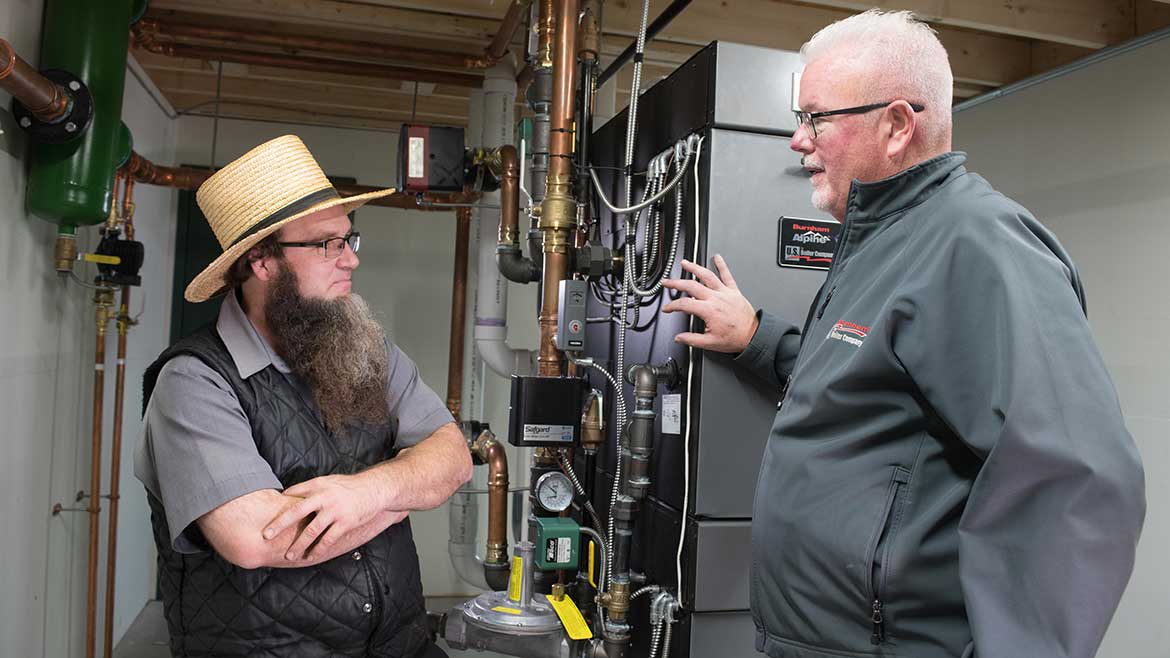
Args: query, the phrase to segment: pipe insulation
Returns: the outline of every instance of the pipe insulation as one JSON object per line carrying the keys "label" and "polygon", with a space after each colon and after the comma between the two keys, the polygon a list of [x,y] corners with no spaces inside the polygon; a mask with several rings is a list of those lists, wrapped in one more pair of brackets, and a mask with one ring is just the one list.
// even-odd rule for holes
{"label": "pipe insulation", "polygon": [[[476,349],[487,366],[501,376],[508,377],[517,372],[529,372],[534,354],[529,350],[514,349],[508,346],[506,322],[507,311],[508,283],[501,274],[496,264],[497,232],[500,220],[499,191],[484,195],[486,207],[479,208],[476,306],[474,336]],[[513,120],[515,101],[515,67],[508,57],[486,72],[483,93],[483,147],[489,149],[511,144],[513,139]]]}

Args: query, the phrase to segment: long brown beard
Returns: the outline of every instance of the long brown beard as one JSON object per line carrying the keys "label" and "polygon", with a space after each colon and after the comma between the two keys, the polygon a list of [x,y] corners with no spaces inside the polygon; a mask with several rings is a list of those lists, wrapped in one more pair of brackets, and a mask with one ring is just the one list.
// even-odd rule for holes
{"label": "long brown beard", "polygon": [[275,348],[295,375],[308,385],[329,432],[337,434],[352,422],[364,421],[377,425],[386,423],[389,419],[387,389],[387,352],[384,332],[374,313],[360,296],[352,294],[331,300],[306,299],[299,292],[296,276],[283,262],[264,308],[265,318],[276,343]]}

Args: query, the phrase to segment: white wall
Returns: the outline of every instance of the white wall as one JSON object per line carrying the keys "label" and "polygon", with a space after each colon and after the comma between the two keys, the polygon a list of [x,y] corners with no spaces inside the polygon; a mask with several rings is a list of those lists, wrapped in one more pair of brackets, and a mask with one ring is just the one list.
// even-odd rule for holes
{"label": "white wall", "polygon": [[1167,658],[1170,654],[1170,626],[1165,621],[1170,605],[1170,463],[1170,354],[1164,330],[1170,323],[1170,297],[1164,283],[1170,279],[1170,120],[1170,38],[1157,42],[955,114],[955,148],[970,153],[969,168],[982,174],[999,190],[1021,202],[1057,234],[1078,265],[1086,287],[1090,323],[1117,386],[1126,422],[1140,449],[1145,466],[1148,509],[1134,574],[1100,651],[1101,658]]}
{"label": "white wall", "polygon": [[[25,160],[0,151],[0,308],[5,309],[5,321],[0,324],[0,414],[5,455],[0,466],[0,516],[5,524],[0,543],[5,566],[0,571],[0,656],[67,657],[84,655],[88,515],[78,513],[49,514],[54,502],[75,507],[74,494],[89,487],[94,324],[89,292],[55,275],[52,258],[56,227],[24,211]],[[139,326],[133,330],[128,355],[116,602],[115,639],[119,638],[154,590],[151,574],[153,551],[143,491],[131,475],[131,457],[139,428],[140,384],[143,367],[165,346],[169,326],[171,274],[173,259],[173,192],[141,186],[136,189],[138,239],[147,246],[143,286],[134,290],[132,310],[143,309]],[[134,135],[136,150],[157,162],[168,163],[173,149],[174,125],[128,74],[123,119]],[[40,42],[41,1],[0,0],[1,35],[35,66]],[[106,343],[109,356],[105,401],[106,436],[102,494],[109,492],[109,439],[112,426],[115,338]],[[96,230],[80,229],[77,240],[83,249],[96,244]],[[100,582],[97,636],[101,644],[104,594],[104,573]],[[91,278],[93,271],[79,264],[78,274]],[[8,108],[9,96],[0,91],[0,106]]]}
{"label": "white wall", "polygon": [[[455,212],[422,212],[367,206],[357,211],[356,222],[362,234],[361,264],[355,274],[355,290],[383,314],[387,334],[417,363],[422,379],[445,401],[455,227]],[[329,176],[354,177],[359,184],[391,187],[396,179],[397,133],[220,119],[216,139],[216,165],[222,166],[261,142],[285,134],[296,134],[304,141]],[[448,515],[446,504],[434,510],[412,514],[412,526],[420,557],[425,593],[430,596],[475,594],[476,590],[455,576],[447,555]],[[517,347],[535,349],[537,342],[535,287],[511,286],[509,302],[510,341]],[[178,163],[205,166],[210,162],[213,120],[189,116],[179,119]],[[488,420],[502,439],[507,422],[508,380],[488,372],[481,416],[478,405],[464,404],[464,418]],[[475,250],[473,246],[467,312],[466,371],[470,374],[476,366],[469,340],[474,317]],[[526,482],[525,465],[513,458],[511,465],[512,482]],[[486,500],[481,506],[481,543],[486,530]],[[477,480],[483,487],[483,468],[477,468]]]}

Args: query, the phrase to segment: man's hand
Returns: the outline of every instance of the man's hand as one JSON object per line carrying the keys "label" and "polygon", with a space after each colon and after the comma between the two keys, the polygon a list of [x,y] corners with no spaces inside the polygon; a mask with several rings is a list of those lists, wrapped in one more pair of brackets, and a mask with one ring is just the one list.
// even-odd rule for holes
{"label": "man's hand", "polygon": [[748,346],[758,327],[758,320],[753,306],[739,290],[729,269],[720,255],[715,255],[713,260],[720,276],[708,269],[686,260],[681,260],[681,267],[696,279],[667,279],[663,281],[664,287],[684,292],[687,296],[670,302],[663,307],[664,312],[680,311],[696,316],[705,323],[705,333],[682,332],[677,335],[674,341],[707,350],[730,353],[740,353]]}
{"label": "man's hand", "polygon": [[333,546],[348,536],[378,519],[385,528],[405,518],[407,512],[391,512],[384,509],[376,488],[368,476],[358,475],[331,475],[314,478],[287,488],[283,495],[303,498],[298,502],[289,506],[266,527],[263,534],[266,540],[277,537],[286,529],[304,521],[312,515],[312,519],[304,526],[286,552],[285,558],[292,562],[315,559],[332,551]]}

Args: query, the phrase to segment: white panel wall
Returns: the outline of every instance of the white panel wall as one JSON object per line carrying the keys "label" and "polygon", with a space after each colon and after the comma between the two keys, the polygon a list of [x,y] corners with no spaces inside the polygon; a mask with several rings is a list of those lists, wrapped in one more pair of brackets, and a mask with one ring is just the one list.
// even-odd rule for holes
{"label": "white panel wall", "polygon": [[[387,334],[417,363],[423,380],[445,401],[455,227],[455,212],[422,212],[367,206],[357,212],[357,225],[362,234],[361,264],[355,274],[355,290],[383,315]],[[261,142],[285,134],[296,134],[305,142],[329,176],[356,178],[359,184],[391,187],[396,179],[397,133],[231,120],[220,120],[217,132],[211,119],[188,117],[179,119],[178,163],[204,166],[210,162],[213,132],[216,136],[216,164],[222,166]],[[448,515],[446,504],[437,509],[412,514],[412,527],[419,552],[425,593],[429,596],[473,594],[476,590],[455,576],[447,555]],[[537,344],[535,287],[512,285],[509,300],[509,339],[515,347],[533,349]],[[482,405],[464,405],[464,418],[488,420],[501,438],[505,436],[509,390],[507,380],[488,372]],[[468,374],[474,369],[470,337],[474,314],[475,250],[473,246],[468,297],[468,342],[465,351]],[[511,462],[512,482],[527,481],[525,466],[516,458]],[[486,501],[481,506],[481,541],[486,532]],[[483,467],[476,469],[481,488],[483,477]]]}
{"label": "white panel wall", "polygon": [[[0,328],[0,414],[5,457],[0,462],[0,515],[5,524],[0,543],[5,568],[0,569],[0,656],[69,657],[84,655],[88,516],[80,513],[49,514],[54,502],[75,507],[74,494],[89,487],[90,437],[94,337],[91,295],[76,284],[57,278],[51,261],[56,227],[24,212],[25,160],[0,151],[0,308],[6,310]],[[143,287],[134,290],[132,311],[141,311],[140,324],[133,331],[128,356],[118,561],[114,632],[117,640],[153,592],[153,551],[143,492],[131,475],[131,457],[139,428],[140,386],[142,369],[165,344],[169,328],[169,301],[173,255],[173,192],[141,186],[136,190],[138,236],[147,248]],[[136,150],[159,163],[170,162],[175,127],[132,76],[127,75],[124,120],[134,134]],[[35,65],[39,48],[42,1],[36,0],[0,0],[0,35],[11,41],[21,55]],[[112,423],[115,339],[106,343],[110,358],[105,400],[106,440],[103,461],[103,494],[109,491],[109,440]],[[83,249],[96,245],[96,230],[80,229],[78,239]],[[99,589],[98,641],[102,635],[104,591]],[[0,106],[8,108],[9,96],[0,91]],[[77,267],[80,275],[93,276],[87,265]]]}
{"label": "white panel wall", "polygon": [[1164,621],[1170,610],[1170,572],[1165,563],[1170,551],[1170,357],[1164,329],[1170,322],[1170,298],[1165,283],[1170,277],[1170,109],[1170,39],[1163,40],[961,112],[955,115],[955,148],[970,153],[969,168],[982,174],[999,190],[1021,202],[1054,231],[1078,264],[1087,290],[1089,318],[1102,353],[1115,380],[1128,427],[1140,449],[1145,466],[1148,509],[1135,572],[1100,651],[1101,658],[1165,658],[1170,655],[1170,627]]}

